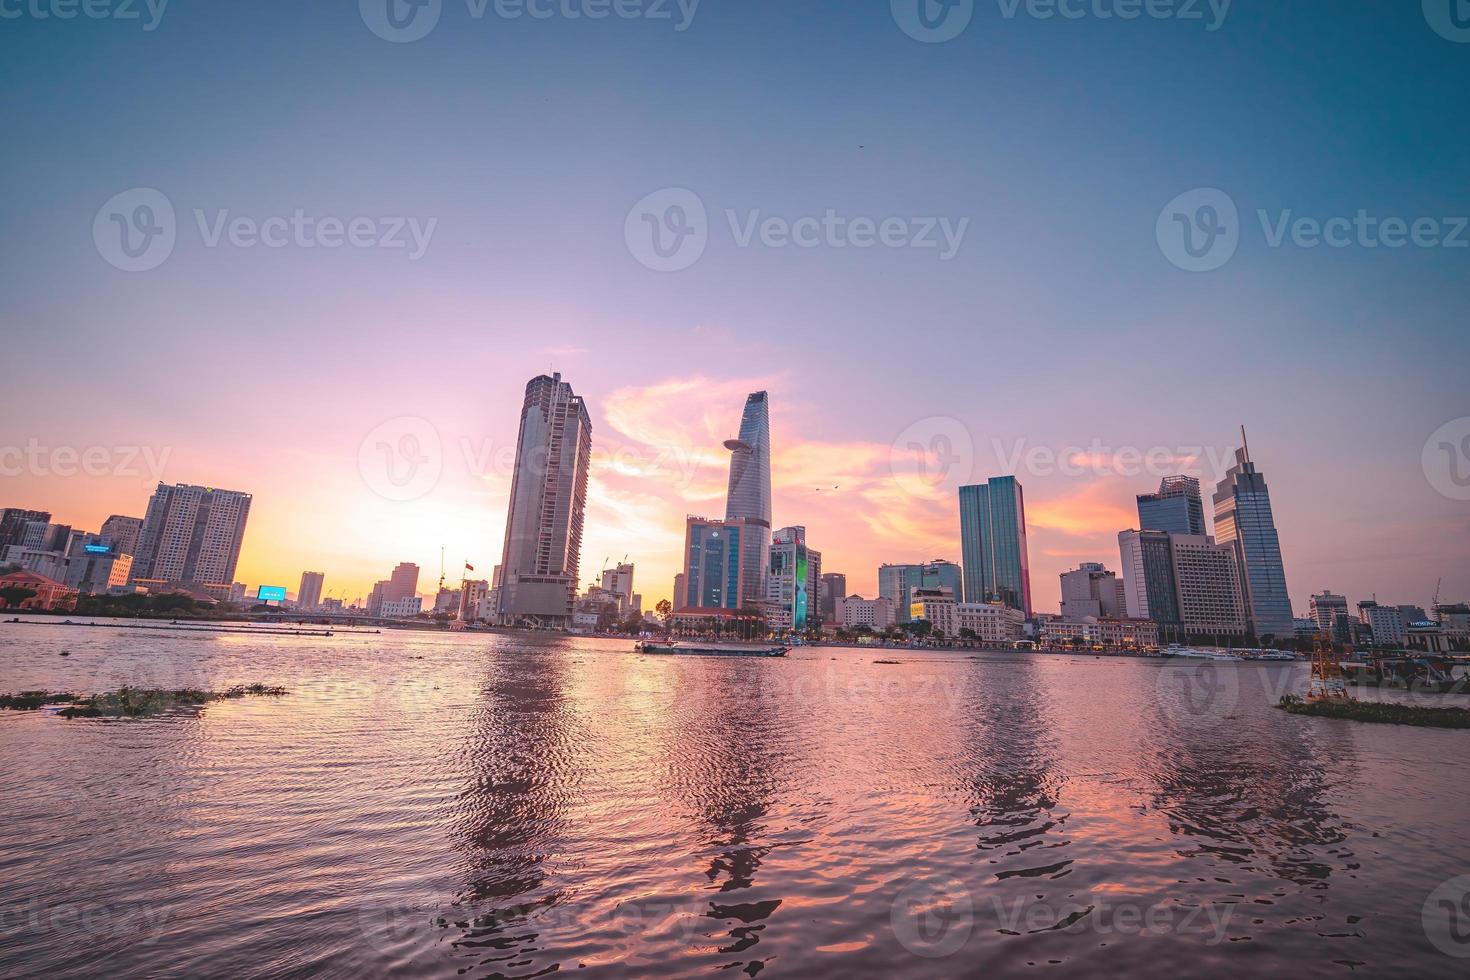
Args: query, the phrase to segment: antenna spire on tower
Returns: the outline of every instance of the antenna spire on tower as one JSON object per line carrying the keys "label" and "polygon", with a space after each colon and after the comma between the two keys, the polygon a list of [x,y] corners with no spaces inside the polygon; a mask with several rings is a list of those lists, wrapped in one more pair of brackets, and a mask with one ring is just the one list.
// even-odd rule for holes
{"label": "antenna spire on tower", "polygon": [[1241,431],[1243,447],[1243,451],[1245,456],[1245,462],[1250,463],[1250,455],[1245,425],[1241,424]]}

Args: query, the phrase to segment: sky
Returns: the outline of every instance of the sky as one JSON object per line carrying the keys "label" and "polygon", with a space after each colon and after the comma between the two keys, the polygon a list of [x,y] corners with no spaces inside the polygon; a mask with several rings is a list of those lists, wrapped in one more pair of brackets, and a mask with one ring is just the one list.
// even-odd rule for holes
{"label": "sky", "polygon": [[1137,525],[1134,497],[1178,469],[1215,483],[1247,427],[1252,455],[1271,487],[1295,607],[1320,590],[1401,603],[1470,598],[1469,238],[1463,94],[1470,79],[1470,39],[1435,4],[1327,1],[1155,4],[1131,20],[1129,0],[1048,3],[979,0],[918,20],[917,0],[633,2],[525,4],[443,0],[391,22],[382,1],[95,5],[106,17],[60,17],[56,0],[0,2],[0,160],[10,178],[0,199],[0,355],[6,407],[0,427],[0,506],[36,507],[90,530],[112,513],[140,515],[157,480],[241,489],[255,495],[238,580],[295,587],[305,568],[326,573],[325,593],[353,600],[405,559],[422,565],[421,591],[468,563],[487,577],[501,550],[512,447],[526,380],[554,368],[589,402],[595,444],[582,579],[627,554],[646,605],[671,594],[687,513],[722,516],[729,439],[748,391],[771,391],[776,525],[804,524],[827,570],[847,573],[850,592],[873,595],[879,563],[959,557],[956,487],[1010,472],[1025,486],[1036,607],[1055,608],[1059,573],[1085,560],[1118,565],[1117,531]]}

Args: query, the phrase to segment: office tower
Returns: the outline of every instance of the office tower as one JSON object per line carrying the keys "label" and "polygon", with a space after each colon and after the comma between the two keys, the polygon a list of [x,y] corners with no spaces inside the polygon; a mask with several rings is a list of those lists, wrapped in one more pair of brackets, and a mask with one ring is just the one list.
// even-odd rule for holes
{"label": "office tower", "polygon": [[385,600],[390,601],[403,599],[416,595],[420,568],[416,564],[408,562],[402,562],[395,567],[388,580],[384,590]]}
{"label": "office tower", "polygon": [[838,596],[836,600],[833,623],[841,629],[855,629],[861,627],[866,627],[876,632],[882,632],[894,625],[895,619],[893,600],[881,597],[870,600],[857,596]]}
{"label": "office tower", "polygon": [[304,571],[301,577],[296,603],[298,608],[309,610],[317,608],[321,602],[321,596],[324,579],[324,573]]}
{"label": "office tower", "polygon": [[910,622],[910,610],[914,590],[948,588],[957,596],[961,594],[962,578],[960,567],[951,562],[943,560],[935,560],[925,564],[884,564],[878,569],[879,595],[891,600],[898,624]]}
{"label": "office tower", "polygon": [[1350,641],[1351,633],[1348,602],[1345,597],[1325,590],[1320,594],[1315,594],[1310,597],[1310,616],[1316,625],[1318,635],[1342,642]]}
{"label": "office tower", "polygon": [[252,499],[251,494],[183,484],[169,485],[160,483],[150,501],[142,525],[132,571],[134,580],[142,579],[215,584],[233,583]]}
{"label": "office tower", "polygon": [[961,487],[959,493],[964,581],[964,601],[982,603],[997,600],[1024,613],[1027,619],[1031,618],[1032,609],[1023,489],[1014,476],[991,478],[986,484]]}
{"label": "office tower", "polygon": [[724,445],[731,453],[727,498],[726,521],[744,521],[753,545],[743,558],[741,593],[753,600],[764,595],[764,574],[772,524],[769,415],[768,392],[750,393],[744,406],[738,438],[726,441]]}
{"label": "office tower", "polygon": [[1126,604],[1123,585],[1114,573],[1105,569],[1101,563],[1082,563],[1078,569],[1061,574],[1061,614],[1065,619],[1099,618],[1103,617],[1118,618],[1126,615]]}
{"label": "office tower", "polygon": [[749,578],[743,571],[748,567],[750,552],[762,547],[769,530],[742,520],[719,521],[691,516],[686,519],[686,539],[682,589],[676,576],[676,594],[673,600],[674,609],[693,608],[719,608],[735,610],[754,606],[765,598],[763,594],[747,594],[744,590]]}
{"label": "office tower", "polygon": [[570,626],[577,586],[591,447],[591,422],[585,403],[558,374],[537,376],[527,384],[522,409],[501,568],[500,620],[511,625],[522,621],[543,626]]}
{"label": "office tower", "polygon": [[387,599],[387,593],[390,583],[386,580],[379,580],[374,585],[367,598],[366,608],[369,615],[379,616]]}
{"label": "office tower", "polygon": [[836,605],[838,600],[846,597],[847,584],[845,573],[823,573],[820,580],[818,600],[821,620],[824,623],[837,623],[837,612]]}
{"label": "office tower", "polygon": [[1258,637],[1269,635],[1283,637],[1294,635],[1294,619],[1285,577],[1283,559],[1266,481],[1249,458],[1248,445],[1236,452],[1236,462],[1220,483],[1214,496],[1215,540],[1235,548],[1245,592],[1249,629]]}
{"label": "office tower", "polygon": [[132,555],[136,553],[143,521],[139,518],[117,515],[112,515],[103,522],[99,533],[101,538],[113,545],[123,554]]}
{"label": "office tower", "polygon": [[1241,637],[1247,629],[1243,592],[1232,546],[1214,543],[1208,536],[1172,534],[1149,530],[1127,530],[1118,535],[1127,617],[1153,620],[1159,627],[1160,641],[1183,642],[1192,636]]}
{"label": "office tower", "polygon": [[4,508],[0,513],[0,550],[11,545],[21,545],[26,525],[32,522],[49,523],[52,515],[48,512],[19,508]]}
{"label": "office tower", "polygon": [[1187,476],[1177,475],[1163,478],[1157,493],[1136,496],[1141,529],[1188,535],[1205,535],[1209,533],[1206,527],[1199,479]]}
{"label": "office tower", "polygon": [[805,527],[794,526],[780,529],[773,534],[769,550],[766,599],[772,608],[767,622],[773,630],[805,631],[815,624],[815,605],[821,574],[821,553],[807,547]]}

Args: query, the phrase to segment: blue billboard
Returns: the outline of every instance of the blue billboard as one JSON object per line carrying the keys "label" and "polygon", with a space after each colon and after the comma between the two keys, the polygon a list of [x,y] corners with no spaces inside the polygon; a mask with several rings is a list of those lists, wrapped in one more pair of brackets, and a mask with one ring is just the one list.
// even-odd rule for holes
{"label": "blue billboard", "polygon": [[109,554],[112,550],[110,545],[89,543],[84,545],[84,552],[91,554]]}
{"label": "blue billboard", "polygon": [[257,597],[260,602],[285,602],[287,595],[285,587],[260,585]]}

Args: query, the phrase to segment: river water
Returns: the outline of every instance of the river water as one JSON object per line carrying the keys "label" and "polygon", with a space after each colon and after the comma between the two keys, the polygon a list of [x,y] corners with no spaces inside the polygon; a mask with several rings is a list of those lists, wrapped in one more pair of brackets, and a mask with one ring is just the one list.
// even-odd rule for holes
{"label": "river water", "polygon": [[579,969],[603,976],[1077,976],[1142,971],[1164,975],[1464,976],[1470,958],[1470,786],[1470,733],[1297,718],[1270,707],[1281,693],[1306,687],[1303,665],[1202,664],[1065,656],[810,648],[782,660],[648,657],[617,640],[407,633],[313,637],[189,634],[25,624],[0,626],[0,691],[283,684],[290,695],[216,703],[201,711],[126,722],[63,719],[34,711],[0,713],[0,975],[529,977]]}

